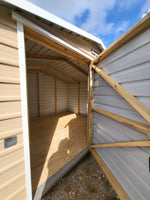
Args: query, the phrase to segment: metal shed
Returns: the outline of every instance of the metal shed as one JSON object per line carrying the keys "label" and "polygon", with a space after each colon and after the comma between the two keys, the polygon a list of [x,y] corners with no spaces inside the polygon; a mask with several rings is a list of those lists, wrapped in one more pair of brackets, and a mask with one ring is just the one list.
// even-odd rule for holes
{"label": "metal shed", "polygon": [[90,150],[101,167],[120,198],[124,200],[131,199],[135,200],[140,199],[145,200],[149,199],[150,193],[149,159],[150,151],[150,80],[150,17],[149,13],[110,46],[106,49],[101,40],[56,17],[45,11],[25,1],[24,5],[18,1],[2,0],[0,10],[0,26],[1,30],[0,37],[1,44],[0,65],[0,168],[0,195],[3,200],[40,199],[50,187],[79,161]]}

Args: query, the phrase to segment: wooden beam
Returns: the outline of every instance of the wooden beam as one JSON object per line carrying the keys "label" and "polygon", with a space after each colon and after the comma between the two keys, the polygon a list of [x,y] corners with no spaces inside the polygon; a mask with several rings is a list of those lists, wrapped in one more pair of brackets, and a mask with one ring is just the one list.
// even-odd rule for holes
{"label": "wooden beam", "polygon": [[146,146],[150,146],[150,142],[149,140],[146,140],[142,141],[133,141],[123,142],[107,143],[103,144],[91,145],[91,148],[97,148],[112,147],[137,147]]}
{"label": "wooden beam", "polygon": [[41,73],[37,72],[37,76],[38,88],[38,110],[39,118],[41,116],[40,113],[40,74]]}
{"label": "wooden beam", "polygon": [[111,77],[106,73],[98,67],[95,65],[93,65],[93,70],[94,68],[96,72],[101,76],[116,90],[130,105],[150,123],[150,109],[148,108],[142,103],[137,99],[123,87]]}
{"label": "wooden beam", "polygon": [[47,47],[47,48],[55,51],[63,55],[71,58],[75,60],[80,61],[80,62],[89,64],[90,62],[90,60],[82,56],[77,53],[76,54],[73,50],[72,52],[71,50],[66,48],[55,42],[35,31],[28,28],[29,27],[24,26],[25,36],[27,38],[43,46]]}
{"label": "wooden beam", "polygon": [[88,122],[87,120],[88,124],[87,122],[88,139],[88,143],[89,149],[91,144],[92,144],[93,130],[93,117],[92,104],[91,106],[92,98],[93,90],[94,78],[93,80],[94,76],[93,77],[94,73],[93,75],[92,65],[94,64],[91,64],[89,69],[88,84]]}
{"label": "wooden beam", "polygon": [[63,57],[57,56],[48,56],[34,55],[36,54],[28,55],[27,53],[26,58],[28,60],[32,60],[47,61],[62,61],[65,59]]}
{"label": "wooden beam", "polygon": [[80,83],[78,83],[78,115],[80,112]]}
{"label": "wooden beam", "polygon": [[69,65],[81,73],[85,76],[87,77],[88,75],[85,71],[80,68],[75,64],[73,63],[69,60],[65,59],[64,61]]}
{"label": "wooden beam", "polygon": [[69,84],[67,84],[67,102],[66,100],[67,106],[67,113],[69,110]]}
{"label": "wooden beam", "polygon": [[66,78],[76,83],[79,82],[77,80],[59,71],[51,67],[45,66],[29,66],[28,64],[27,69],[32,69],[30,70],[35,69],[47,69],[53,72]]}
{"label": "wooden beam", "polygon": [[29,60],[33,60],[48,61],[62,61],[66,63],[73,68],[81,73],[87,77],[88,75],[85,71],[80,68],[75,64],[65,58],[58,56],[60,57],[48,56],[33,55],[27,55],[27,59]]}
{"label": "wooden beam", "polygon": [[144,133],[150,137],[150,126],[136,121],[122,116],[120,115],[118,115],[108,111],[94,107],[92,106],[93,111],[95,111],[106,116],[115,120],[122,123],[127,125],[138,130],[139,131],[143,132]]}
{"label": "wooden beam", "polygon": [[57,113],[57,81],[55,77],[55,113]]}
{"label": "wooden beam", "polygon": [[60,79],[53,76],[49,74],[38,70],[32,70],[34,71],[29,70],[31,71],[28,70],[29,73],[41,72],[40,73],[55,79],[62,82],[66,84],[68,84],[68,82],[66,82]]}
{"label": "wooden beam", "polygon": [[133,26],[118,39],[114,42],[107,48],[101,53],[100,54],[94,61],[94,64],[96,64],[100,61],[98,60],[102,60],[114,51],[120,47],[124,44],[129,40],[145,29],[150,25],[150,11],[149,13]]}
{"label": "wooden beam", "polygon": [[103,160],[100,156],[96,151],[95,149],[90,149],[90,150],[92,154],[95,158],[101,168],[109,181],[112,186],[118,195],[121,200],[131,200],[128,195],[118,181],[107,166]]}

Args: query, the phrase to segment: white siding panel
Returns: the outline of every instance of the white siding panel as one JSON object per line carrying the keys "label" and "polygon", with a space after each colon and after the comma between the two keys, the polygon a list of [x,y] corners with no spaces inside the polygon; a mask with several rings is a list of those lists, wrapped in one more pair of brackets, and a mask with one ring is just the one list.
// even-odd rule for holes
{"label": "white siding panel", "polygon": [[87,115],[88,105],[87,106],[88,102],[88,88],[87,83],[83,83],[81,84],[80,85],[80,114]]}
{"label": "white siding panel", "polygon": [[50,114],[54,114],[55,112],[55,80],[53,78],[46,76],[42,74],[40,74],[40,79],[39,77],[40,85],[40,110],[41,116],[47,115]]}
{"label": "white siding panel", "polygon": [[58,114],[60,112],[66,112],[67,108],[67,84],[64,83],[60,81],[57,81],[57,110]]}
{"label": "white siding panel", "polygon": [[31,118],[34,117],[38,117],[38,86],[37,79],[37,75],[36,71],[35,73],[29,73],[29,71],[27,75],[28,87],[28,99],[29,111],[29,115]]}
{"label": "white siding panel", "polygon": [[[122,47],[118,49],[110,55],[106,57],[103,61],[99,63],[99,67],[100,67],[113,78],[118,82],[127,90],[144,104],[148,107],[150,108],[150,37],[147,36],[150,35],[150,29],[149,29],[139,35],[135,38],[128,42]],[[97,75],[95,78],[95,86],[100,86],[101,82],[100,83],[99,79]],[[137,45],[132,45],[135,44]]]}
{"label": "white siding panel", "polygon": [[[146,30],[113,52],[100,62],[98,66],[102,68],[107,73],[118,82],[135,97],[148,107],[150,108],[150,36],[150,29]],[[149,199],[150,195],[150,189],[149,185],[150,181],[149,170],[149,163],[150,147],[127,147],[121,148],[97,148],[96,150],[101,157],[132,200],[140,199],[145,200]],[[150,139],[145,134],[136,130],[98,113],[94,112],[93,144],[116,142],[127,141],[146,140]],[[115,113],[146,124],[150,124],[137,112],[118,94],[114,90],[102,77],[95,73],[94,87],[95,91],[94,102],[96,107]]]}
{"label": "white siding panel", "polygon": [[69,85],[69,111],[72,112],[77,113],[78,105],[78,89],[77,84],[71,84],[73,85]]}

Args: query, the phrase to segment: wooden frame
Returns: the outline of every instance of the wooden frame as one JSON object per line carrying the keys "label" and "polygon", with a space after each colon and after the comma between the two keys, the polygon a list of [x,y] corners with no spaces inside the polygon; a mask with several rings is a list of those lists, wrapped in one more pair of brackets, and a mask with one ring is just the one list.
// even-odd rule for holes
{"label": "wooden frame", "polygon": [[78,66],[67,59],[59,56],[60,57],[53,56],[55,57],[51,56],[47,56],[33,55],[27,55],[26,59],[27,58],[29,60],[33,60],[48,61],[62,61],[66,63],[73,68],[81,73],[85,76],[89,76],[88,75],[85,71],[78,67]]}
{"label": "wooden frame", "polygon": [[91,145],[91,148],[101,148],[108,147],[106,148],[111,147],[137,147],[146,146],[150,146],[150,142],[149,140],[146,140],[142,141],[134,141],[122,142],[108,143],[101,144]]}
{"label": "wooden frame", "polygon": [[106,176],[110,183],[113,187],[114,189],[117,193],[121,200],[131,200],[126,192],[122,187],[118,181],[107,166],[103,160],[100,156],[96,151],[95,149],[90,149],[90,150],[92,154],[95,158],[101,168]]}
{"label": "wooden frame", "polygon": [[39,114],[38,112],[40,118],[41,114],[40,116],[40,72],[37,72],[37,75],[38,79],[37,77],[38,85],[38,110]]}
{"label": "wooden frame", "polygon": [[136,111],[140,114],[150,123],[150,109],[148,108],[142,103],[131,94],[123,87],[111,77],[101,69],[95,65],[92,66],[98,74],[106,80],[109,84],[110,85],[127,101]]}
{"label": "wooden frame", "polygon": [[69,110],[69,84],[67,84],[67,102],[66,100],[67,106],[67,113]]}
{"label": "wooden frame", "polygon": [[55,113],[57,113],[57,80],[55,78]]}
{"label": "wooden frame", "polygon": [[26,69],[25,52],[25,48],[24,37],[24,33],[23,24],[17,21],[17,29],[18,41],[19,59],[20,77],[21,96],[22,110],[22,120],[23,132],[24,150],[25,168],[26,185],[27,197],[28,200],[32,200],[32,189],[31,176],[31,172],[30,155],[30,149],[29,140],[30,142],[29,135],[29,129],[28,108],[28,104],[27,85]]}
{"label": "wooden frame", "polygon": [[92,105],[92,110],[104,115],[117,121],[127,125],[138,130],[139,131],[143,132],[144,133],[150,137],[150,126],[134,120],[130,119],[127,118],[120,115],[115,114],[111,112],[97,108],[93,106]]}
{"label": "wooden frame", "polygon": [[78,105],[77,103],[78,107],[78,112],[77,110],[78,113],[77,114],[81,113],[80,112],[80,83],[78,83]]}
{"label": "wooden frame", "polygon": [[88,139],[88,143],[89,149],[92,143],[93,126],[93,114],[92,107],[93,95],[92,95],[94,92],[94,88],[93,86],[94,82],[93,77],[94,73],[92,69],[92,67],[93,63],[91,63],[89,70],[88,85],[88,121],[87,125]]}
{"label": "wooden frame", "polygon": [[59,75],[63,76],[68,79],[76,83],[79,82],[77,80],[59,71],[51,67],[45,66],[41,65],[43,66],[29,66],[28,64],[27,68],[28,70],[32,70],[37,69],[37,70],[42,69],[48,69],[48,70],[53,72]]}

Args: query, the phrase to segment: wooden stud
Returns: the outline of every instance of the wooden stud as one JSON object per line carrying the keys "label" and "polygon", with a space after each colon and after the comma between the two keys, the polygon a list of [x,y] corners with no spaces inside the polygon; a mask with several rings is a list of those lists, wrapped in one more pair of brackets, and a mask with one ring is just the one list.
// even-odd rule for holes
{"label": "wooden stud", "polygon": [[57,80],[55,78],[55,113],[57,113]]}
{"label": "wooden stud", "polygon": [[93,125],[93,114],[91,102],[92,102],[93,86],[93,74],[94,76],[92,69],[92,65],[94,64],[91,64],[89,69],[88,84],[88,121],[87,125],[88,135],[88,145],[90,149],[90,146],[92,143]]}
{"label": "wooden stud", "polygon": [[146,140],[142,141],[134,141],[122,142],[108,143],[103,144],[91,145],[91,148],[97,148],[112,147],[137,147],[146,146],[150,146],[150,142],[149,140]]}
{"label": "wooden stud", "polygon": [[68,79],[72,81],[77,83],[78,81],[75,79],[57,70],[51,67],[45,66],[27,66],[27,69],[32,69],[30,70],[37,69],[47,69],[59,75],[63,76]]}
{"label": "wooden stud", "polygon": [[147,107],[137,99],[123,87],[111,77],[106,73],[98,67],[95,65],[93,65],[93,70],[94,68],[96,72],[101,76],[116,90],[130,105],[150,123],[150,109]]}
{"label": "wooden stud", "polygon": [[41,73],[37,72],[37,76],[38,88],[38,110],[39,118],[41,116],[40,113],[40,74]]}
{"label": "wooden stud", "polygon": [[101,157],[96,151],[95,149],[92,149],[90,150],[92,154],[95,158],[101,168],[109,181],[112,186],[118,195],[121,200],[131,200],[128,195],[118,181],[107,166]]}
{"label": "wooden stud", "polygon": [[67,84],[67,102],[66,100],[67,104],[67,113],[69,110],[69,84]]}
{"label": "wooden stud", "polygon": [[62,61],[66,63],[73,68],[81,73],[87,77],[88,75],[85,71],[80,68],[75,64],[73,63],[69,60],[65,58],[61,57],[44,56],[36,55],[29,55],[28,54],[27,59],[32,60],[48,61]]}
{"label": "wooden stud", "polygon": [[114,42],[107,48],[101,53],[100,54],[94,61],[94,64],[96,64],[100,61],[98,60],[102,60],[109,55],[114,51],[120,47],[124,44],[129,40],[133,38],[136,35],[145,29],[150,25],[150,11],[149,13],[133,26],[118,39]]}
{"label": "wooden stud", "polygon": [[104,110],[94,107],[92,107],[93,111],[95,111],[106,116],[115,120],[122,123],[127,125],[138,130],[139,131],[140,131],[146,134],[150,137],[150,126],[134,120],[124,117],[120,115],[115,114],[111,112]]}
{"label": "wooden stud", "polygon": [[78,109],[77,114],[81,113],[80,112],[80,83],[78,83]]}

